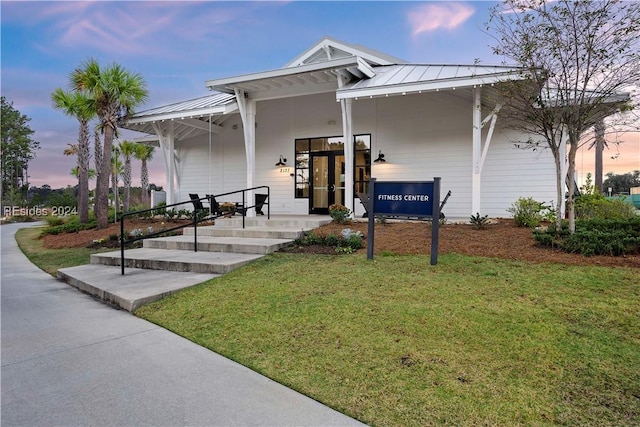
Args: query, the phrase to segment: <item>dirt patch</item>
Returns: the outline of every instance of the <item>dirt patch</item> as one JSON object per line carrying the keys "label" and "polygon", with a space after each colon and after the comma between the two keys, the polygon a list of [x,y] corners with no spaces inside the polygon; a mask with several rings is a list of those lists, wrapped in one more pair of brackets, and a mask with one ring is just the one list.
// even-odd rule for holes
{"label": "dirt patch", "polygon": [[[584,265],[640,268],[640,255],[636,254],[619,257],[596,256],[588,257],[576,254],[570,254],[538,245],[534,239],[530,229],[515,226],[512,220],[500,219],[481,230],[469,224],[445,224],[440,227],[439,254],[455,253],[540,263],[547,262],[571,265]],[[375,253],[410,254],[430,254],[431,236],[430,224],[423,222],[390,222],[386,224],[376,224],[375,235]],[[114,224],[104,230],[88,230],[72,233],[44,236],[44,246],[48,248],[83,247],[96,246],[95,241],[103,240],[108,241],[111,236],[120,234],[119,224]],[[353,222],[345,225],[333,223],[316,229],[315,233],[325,236],[331,232],[339,236],[343,229],[348,228],[367,234],[367,222]],[[296,252],[326,254],[335,254],[335,248],[324,246],[292,246],[286,252]],[[177,224],[160,222],[139,221],[127,224],[127,230],[138,228],[145,230],[150,226],[157,230],[163,227],[169,228]],[[366,249],[361,249],[358,253],[366,253]]]}

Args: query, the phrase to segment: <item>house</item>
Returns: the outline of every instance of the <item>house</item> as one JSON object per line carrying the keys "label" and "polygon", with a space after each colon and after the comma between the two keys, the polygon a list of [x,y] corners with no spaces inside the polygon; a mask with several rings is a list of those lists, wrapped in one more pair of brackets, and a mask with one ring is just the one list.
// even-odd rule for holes
{"label": "house", "polygon": [[165,159],[167,203],[189,200],[189,193],[216,194],[265,185],[270,187],[271,214],[325,214],[332,203],[344,204],[358,215],[364,212],[356,193],[366,192],[369,179],[373,177],[379,180],[426,181],[441,176],[442,192],[453,191],[443,211],[448,217],[467,219],[475,213],[497,217],[508,217],[506,209],[521,196],[556,203],[555,169],[551,153],[518,149],[512,142],[523,137],[501,126],[496,86],[507,80],[520,78],[522,69],[508,66],[411,64],[374,50],[325,37],[280,69],[206,81],[209,95],[136,113],[123,127],[150,134],[141,140],[160,145]]}

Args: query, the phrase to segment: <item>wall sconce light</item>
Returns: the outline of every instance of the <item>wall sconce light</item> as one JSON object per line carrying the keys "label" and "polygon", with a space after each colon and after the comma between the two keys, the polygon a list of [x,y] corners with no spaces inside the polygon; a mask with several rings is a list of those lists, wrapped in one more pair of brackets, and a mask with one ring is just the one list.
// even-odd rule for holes
{"label": "wall sconce light", "polygon": [[385,155],[379,149],[379,154],[377,158],[374,161],[374,163],[383,163],[387,161],[384,159]]}
{"label": "wall sconce light", "polygon": [[277,167],[282,167],[287,166],[286,163],[287,159],[280,155],[279,160],[275,165]]}

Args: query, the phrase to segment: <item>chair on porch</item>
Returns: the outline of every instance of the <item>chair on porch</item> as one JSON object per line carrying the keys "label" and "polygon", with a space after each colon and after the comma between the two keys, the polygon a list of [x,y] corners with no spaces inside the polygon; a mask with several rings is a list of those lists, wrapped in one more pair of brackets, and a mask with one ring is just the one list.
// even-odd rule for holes
{"label": "chair on porch", "polygon": [[365,211],[362,216],[362,218],[367,218],[368,216],[368,207],[369,199],[367,194],[362,192],[357,192],[359,193],[356,193],[365,210]]}
{"label": "chair on porch", "polygon": [[204,206],[201,199],[197,193],[189,193],[189,196],[194,207],[194,211],[198,212],[199,211],[205,211],[210,212],[211,215],[221,215],[220,207],[219,203],[218,203],[213,195],[205,195],[209,202],[209,207]]}
{"label": "chair on porch", "polygon": [[255,194],[255,198],[256,202],[255,205],[255,209],[256,215],[264,215],[264,213],[262,209],[267,200],[268,196],[267,194]]}

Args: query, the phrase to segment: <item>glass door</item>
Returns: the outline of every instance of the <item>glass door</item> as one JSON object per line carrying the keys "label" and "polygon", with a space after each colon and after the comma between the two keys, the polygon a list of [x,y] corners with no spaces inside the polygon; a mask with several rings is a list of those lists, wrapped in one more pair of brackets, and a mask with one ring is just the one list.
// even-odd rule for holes
{"label": "glass door", "polygon": [[309,212],[315,214],[328,214],[329,206],[336,203],[344,205],[345,189],[345,158],[343,152],[332,152],[316,152],[311,154],[311,172],[310,205]]}

